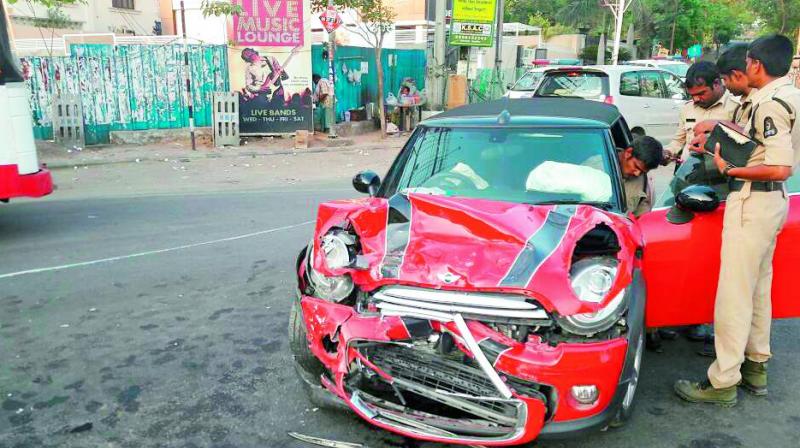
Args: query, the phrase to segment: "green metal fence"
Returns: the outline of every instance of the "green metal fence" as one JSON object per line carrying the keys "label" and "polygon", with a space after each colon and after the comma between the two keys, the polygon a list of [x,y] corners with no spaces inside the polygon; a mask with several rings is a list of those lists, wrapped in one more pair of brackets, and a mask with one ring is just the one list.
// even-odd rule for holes
{"label": "green metal fence", "polygon": [[[52,139],[51,111],[53,96],[61,92],[78,94],[82,101],[86,144],[109,143],[109,131],[181,128],[188,126],[188,110],[184,97],[185,86],[182,45],[161,45],[157,46],[139,45],[120,46],[98,45],[72,45],[70,57],[30,57],[20,59],[29,76],[28,83],[31,90],[31,104],[36,139]],[[189,46],[189,56],[193,93],[195,124],[201,126],[211,126],[212,91],[229,91],[227,52],[225,46]]]}
{"label": "green metal fence", "polygon": [[[335,49],[335,87],[337,120],[342,121],[346,110],[358,108],[372,102],[377,105],[377,71],[375,62],[374,49],[370,48],[340,46]],[[425,50],[383,49],[382,54],[382,65],[384,73],[384,99],[389,92],[397,95],[401,84],[407,76],[414,79],[419,90],[425,89],[426,55]],[[315,44],[312,48],[312,72],[328,78],[329,64],[327,59],[323,59],[323,46]]]}

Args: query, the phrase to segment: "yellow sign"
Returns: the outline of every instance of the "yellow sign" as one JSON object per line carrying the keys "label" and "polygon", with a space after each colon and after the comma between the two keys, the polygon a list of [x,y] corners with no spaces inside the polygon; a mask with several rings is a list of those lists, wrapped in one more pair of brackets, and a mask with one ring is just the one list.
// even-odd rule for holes
{"label": "yellow sign", "polygon": [[495,21],[496,0],[453,0],[453,9],[452,18],[454,21],[469,22],[476,22],[491,23]]}

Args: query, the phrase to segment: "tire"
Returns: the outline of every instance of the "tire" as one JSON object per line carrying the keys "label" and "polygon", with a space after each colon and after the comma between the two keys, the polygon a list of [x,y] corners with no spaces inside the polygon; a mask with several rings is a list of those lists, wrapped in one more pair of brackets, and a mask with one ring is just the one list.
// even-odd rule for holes
{"label": "tire", "polygon": [[346,404],[341,401],[321,385],[320,376],[326,372],[325,368],[309,349],[306,330],[299,298],[293,300],[291,309],[288,329],[289,345],[294,362],[295,369],[310,400],[316,407],[330,409],[349,409]]}
{"label": "tire", "polygon": [[645,344],[645,338],[644,327],[643,325],[636,341],[636,351],[634,359],[633,374],[631,381],[628,385],[626,393],[614,419],[610,422],[609,427],[616,428],[623,426],[632,416],[635,403],[635,398],[641,373],[641,366]]}

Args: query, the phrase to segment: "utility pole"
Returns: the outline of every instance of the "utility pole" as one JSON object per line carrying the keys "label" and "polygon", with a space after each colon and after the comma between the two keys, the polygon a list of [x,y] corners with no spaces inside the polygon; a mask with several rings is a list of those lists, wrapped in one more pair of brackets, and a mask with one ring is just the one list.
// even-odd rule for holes
{"label": "utility pole", "polygon": [[610,9],[615,19],[614,41],[613,42],[612,58],[611,65],[617,65],[618,63],[619,49],[620,45],[624,14],[632,3],[632,1],[622,0],[603,0],[602,5]]}
{"label": "utility pole", "polygon": [[502,67],[502,50],[503,28],[504,0],[497,0],[496,5],[495,22],[496,26],[495,47],[495,53],[494,82],[492,88],[492,94],[494,94],[494,86],[495,84],[499,87],[501,94],[503,90],[501,73]]}
{"label": "utility pole", "polygon": [[182,32],[183,47],[184,65],[184,74],[186,89],[186,101],[188,108],[188,118],[190,131],[191,145],[192,150],[196,150],[195,128],[193,110],[193,99],[191,83],[191,70],[189,62],[188,47],[186,24],[186,20],[184,0],[180,0]]}
{"label": "utility pole", "polygon": [[443,110],[446,85],[445,71],[444,69],[446,57],[446,30],[445,26],[446,4],[446,0],[435,0],[436,4],[435,17],[436,24],[435,27],[433,55],[434,62],[431,71],[432,88],[429,96],[434,110]]}
{"label": "utility pole", "polygon": [[[328,44],[329,76],[328,76],[331,87],[331,105],[333,118],[332,123],[328,123],[329,128],[328,139],[334,139],[338,137],[335,130],[336,120],[336,101],[337,103],[335,92],[335,65],[334,60],[336,43],[335,40],[335,30],[328,32],[329,41]],[[328,5],[329,11],[335,8],[333,0],[328,0]]]}

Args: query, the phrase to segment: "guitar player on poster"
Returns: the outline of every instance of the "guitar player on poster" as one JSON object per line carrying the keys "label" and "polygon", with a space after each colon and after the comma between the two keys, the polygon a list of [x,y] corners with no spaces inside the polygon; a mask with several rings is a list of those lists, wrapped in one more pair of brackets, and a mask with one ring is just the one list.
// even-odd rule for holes
{"label": "guitar player on poster", "polygon": [[284,101],[284,92],[282,81],[286,80],[290,77],[284,70],[276,58],[271,56],[261,56],[258,52],[251,48],[245,48],[242,52],[241,57],[247,64],[245,71],[245,86],[242,90],[242,96],[245,101],[251,100],[263,94],[265,99],[269,101],[268,95],[272,94],[272,98]]}

